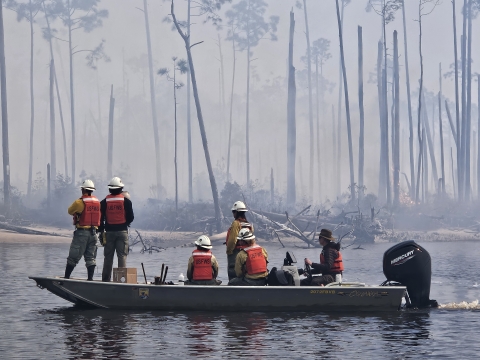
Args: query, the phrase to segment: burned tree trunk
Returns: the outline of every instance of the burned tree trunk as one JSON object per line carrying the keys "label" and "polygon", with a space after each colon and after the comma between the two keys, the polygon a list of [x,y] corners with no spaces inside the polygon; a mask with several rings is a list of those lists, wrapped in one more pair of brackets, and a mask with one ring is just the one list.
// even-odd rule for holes
{"label": "burned tree trunk", "polygon": [[311,81],[311,52],[309,34],[308,18],[307,13],[306,0],[303,0],[304,8],[305,21],[306,31],[305,30],[307,45],[307,63],[308,79],[309,113],[310,153],[309,179],[309,198],[311,199],[313,195],[313,182],[314,160],[314,137],[313,114],[312,86]]}
{"label": "burned tree trunk", "polygon": [[113,131],[114,113],[115,99],[113,96],[113,85],[111,85],[111,92],[109,106],[109,117],[108,140],[108,147],[107,170],[107,178],[111,180],[113,173],[112,167],[113,161]]}
{"label": "burned tree trunk", "polygon": [[358,183],[359,191],[359,198],[362,199],[364,194],[364,154],[364,109],[363,96],[364,98],[363,89],[363,50],[362,31],[362,27],[358,25],[358,75],[359,81],[358,85],[359,89],[359,100],[360,122],[359,150],[359,173],[358,177],[359,185]]}
{"label": "burned tree trunk", "polygon": [[479,105],[477,112],[478,112],[477,134],[478,138],[477,145],[478,143],[477,164],[477,197],[480,198],[480,75],[477,75],[477,79],[478,89],[477,93],[478,95],[478,100],[477,104]]}
{"label": "burned tree trunk", "polygon": [[[192,154],[191,131],[191,75],[189,70],[187,73],[187,137],[188,164],[188,199],[189,203],[193,203],[193,181]],[[187,0],[187,4],[188,8],[187,13],[187,36],[190,37],[191,23],[191,0]],[[227,181],[228,179],[228,171],[227,173]]]}
{"label": "burned tree trunk", "polygon": [[[63,114],[62,105],[56,71],[54,66],[54,76],[56,93],[59,111],[60,121],[62,130],[62,134],[64,155],[64,167],[65,177],[68,177],[68,159],[67,152],[66,137],[64,121]],[[42,4],[46,22],[47,26],[49,47],[51,59],[54,61],[53,49],[51,32],[49,19],[48,18],[48,14],[44,2]]]}
{"label": "burned tree trunk", "polygon": [[336,0],[337,16],[338,29],[339,33],[340,48],[342,69],[343,77],[343,81],[345,96],[345,106],[347,122],[347,127],[348,141],[349,151],[350,173],[350,185],[351,201],[355,201],[356,196],[355,193],[354,168],[353,159],[353,150],[351,129],[350,114],[349,101],[348,86],[346,70],[344,55],[343,42],[342,25],[341,27],[340,14],[338,0]]}
{"label": "burned tree trunk", "polygon": [[3,164],[3,178],[4,182],[3,186],[5,214],[9,214],[10,210],[10,170],[9,159],[8,124],[7,98],[6,77],[5,52],[4,32],[3,15],[3,6],[0,6],[0,78],[1,100],[2,124],[2,142]]}
{"label": "burned tree trunk", "polygon": [[176,18],[174,11],[174,2],[172,0],[171,5],[171,14],[173,21],[178,33],[184,41],[188,59],[189,68],[191,75],[192,86],[199,125],[205,156],[210,183],[212,191],[212,196],[214,204],[217,230],[220,234],[222,226],[221,226],[223,215],[219,203],[218,192],[216,183],[211,163],[206,133],[198,91],[193,60],[191,52],[190,37],[183,32]]}
{"label": "burned tree trunk", "polygon": [[236,56],[235,39],[232,40],[233,48],[233,61],[232,78],[232,82],[230,102],[229,125],[228,149],[227,156],[227,181],[230,181],[230,169],[231,149],[231,143],[232,129],[233,121],[232,117],[233,113],[233,108],[234,88],[235,82],[236,60]]}
{"label": "burned tree trunk", "polygon": [[[454,46],[454,72],[455,90],[456,124],[456,137],[455,135],[457,166],[457,180],[460,179],[461,145],[460,143],[461,139],[460,114],[460,109],[459,111],[460,103],[459,95],[458,72],[457,36],[456,23],[456,8],[455,1],[452,1],[453,13],[453,24]],[[458,193],[460,192],[460,188],[459,181],[457,181],[458,185]],[[448,112],[448,106],[447,109]]]}
{"label": "burned tree trunk", "polygon": [[413,200],[415,196],[415,182],[414,159],[414,143],[413,122],[411,101],[410,82],[408,60],[407,32],[406,26],[405,7],[405,2],[406,1],[402,0],[403,27],[404,37],[405,66],[406,77],[407,95],[407,99],[409,122],[409,139],[410,161],[410,175],[411,187],[410,196]]}
{"label": "burned tree trunk", "polygon": [[394,143],[392,144],[394,172],[393,175],[394,201],[394,206],[398,207],[400,203],[400,114],[399,79],[398,44],[397,31],[394,31],[394,102],[394,116],[393,123],[392,127],[394,128]]}
{"label": "burned tree trunk", "polygon": [[156,107],[155,85],[154,78],[151,44],[148,11],[147,0],[144,0],[144,10],[145,23],[147,42],[147,46],[149,69],[150,91],[151,109],[152,115],[153,131],[155,148],[156,170],[156,186],[157,192],[156,194],[157,198],[160,198],[161,190],[162,186],[161,185],[160,145],[159,138],[158,125]]}
{"label": "burned tree trunk", "polygon": [[379,109],[380,135],[381,136],[380,143],[379,183],[379,188],[378,193],[379,201],[382,203],[386,201],[386,185],[384,168],[385,154],[384,143],[383,139],[384,135],[384,123],[383,116],[384,118],[383,104],[382,65],[383,61],[382,58],[383,48],[383,44],[379,40],[377,50],[377,90]]}
{"label": "burned tree trunk", "polygon": [[55,114],[54,91],[54,63],[52,58],[50,65],[49,89],[50,107],[50,155],[51,165],[50,167],[51,171],[51,175],[55,181],[56,178],[56,149],[55,132],[56,134],[55,127]]}
{"label": "burned tree trunk", "polygon": [[440,89],[438,97],[439,109],[439,121],[440,139],[441,161],[441,173],[442,177],[441,190],[442,196],[445,195],[445,177],[444,154],[443,134],[442,111],[442,74],[441,63],[439,66],[439,81]]}
{"label": "burned tree trunk", "polygon": [[463,9],[467,12],[468,29],[467,42],[467,56],[466,60],[467,64],[466,85],[466,114],[465,145],[465,175],[464,194],[465,192],[464,200],[469,201],[471,197],[471,143],[471,122],[472,78],[471,64],[472,60],[472,0],[468,1],[468,10]]}
{"label": "burned tree trunk", "polygon": [[295,20],[293,10],[290,13],[290,24],[289,47],[289,54],[288,61],[289,65],[288,78],[288,89],[287,112],[287,207],[290,209],[295,207],[296,199],[295,177],[296,139],[296,120],[295,115],[296,111],[296,94],[295,73],[295,69],[293,65],[293,55]]}
{"label": "burned tree trunk", "polygon": [[30,27],[30,112],[31,110],[30,119],[30,131],[29,154],[29,167],[28,178],[27,197],[30,197],[31,193],[32,183],[33,154],[34,127],[35,121],[34,90],[33,86],[34,60],[34,38],[33,23],[32,4],[31,0],[30,0],[29,5],[29,10],[30,19],[29,17]]}

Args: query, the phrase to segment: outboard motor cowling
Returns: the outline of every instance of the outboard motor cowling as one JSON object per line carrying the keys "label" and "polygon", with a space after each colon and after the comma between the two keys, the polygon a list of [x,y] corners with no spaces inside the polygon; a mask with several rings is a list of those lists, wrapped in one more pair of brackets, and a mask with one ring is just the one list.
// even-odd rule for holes
{"label": "outboard motor cowling", "polygon": [[396,245],[387,250],[384,254],[383,261],[383,271],[388,281],[394,281],[406,286],[412,307],[421,308],[438,306],[437,301],[429,299],[431,280],[431,258],[428,252],[424,248],[417,244],[412,240],[408,240]]}

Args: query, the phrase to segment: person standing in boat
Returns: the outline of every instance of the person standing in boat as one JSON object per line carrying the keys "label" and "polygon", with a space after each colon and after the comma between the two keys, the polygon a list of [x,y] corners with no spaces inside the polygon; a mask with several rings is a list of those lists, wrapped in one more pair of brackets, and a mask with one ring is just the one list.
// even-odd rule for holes
{"label": "person standing in boat", "polygon": [[230,280],[236,277],[235,268],[235,264],[237,255],[241,250],[247,246],[247,244],[241,240],[238,240],[238,235],[240,230],[244,228],[249,229],[252,234],[254,230],[252,224],[247,221],[246,216],[247,209],[244,202],[240,201],[236,201],[232,207],[232,214],[234,219],[227,233],[226,240],[226,249],[228,268],[228,276],[229,280]]}
{"label": "person standing in boat", "polygon": [[104,262],[102,274],[102,281],[107,282],[111,281],[111,277],[114,255],[116,251],[118,261],[118,268],[127,266],[126,261],[129,249],[128,234],[128,228],[134,219],[134,215],[131,201],[128,192],[123,192],[124,185],[121,179],[117,177],[113,177],[108,185],[109,193],[105,199],[101,201],[101,224],[99,230],[102,234],[102,243],[104,246]]}
{"label": "person standing in boat", "polygon": [[194,243],[197,249],[193,251],[192,255],[189,259],[188,264],[187,275],[188,281],[185,282],[185,285],[220,285],[222,281],[216,279],[219,269],[218,263],[211,251],[212,247],[210,238],[205,235],[201,235]]}
{"label": "person standing in boat", "polygon": [[323,286],[336,281],[334,280],[337,274],[342,274],[344,270],[342,255],[340,252],[340,244],[336,243],[331,230],[325,229],[321,229],[319,236],[319,243],[323,248],[320,257],[320,263],[314,263],[309,259],[305,257],[305,263],[311,266],[312,270],[312,274],[323,274],[319,276],[315,276],[301,280],[301,286]]}
{"label": "person standing in boat", "polygon": [[86,264],[88,276],[88,280],[93,280],[94,270],[96,266],[97,243],[97,230],[100,223],[100,202],[92,193],[95,189],[93,181],[88,179],[83,181],[81,188],[82,197],[74,201],[68,209],[68,214],[73,216],[73,222],[75,229],[72,241],[70,246],[64,278],[68,280],[75,267],[83,256]]}
{"label": "person standing in boat", "polygon": [[268,269],[267,271],[268,256],[267,251],[262,247],[256,244],[255,237],[249,229],[241,229],[238,236],[238,240],[243,241],[248,245],[237,254],[235,266],[236,277],[229,281],[228,285],[243,286],[263,286],[267,285]]}

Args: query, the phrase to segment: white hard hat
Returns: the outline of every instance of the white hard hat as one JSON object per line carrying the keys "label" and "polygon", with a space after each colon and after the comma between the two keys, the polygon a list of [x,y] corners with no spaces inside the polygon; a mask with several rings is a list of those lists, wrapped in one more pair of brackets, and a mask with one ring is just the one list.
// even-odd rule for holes
{"label": "white hard hat", "polygon": [[244,228],[240,230],[238,234],[237,239],[238,240],[250,241],[255,239],[255,237],[251,231],[247,228]]}
{"label": "white hard hat", "polygon": [[117,189],[125,187],[122,181],[119,177],[113,177],[108,185],[108,188],[111,189]]}
{"label": "white hard hat", "polygon": [[194,242],[195,244],[196,245],[206,249],[210,249],[212,248],[211,241],[209,237],[205,235],[202,235]]}
{"label": "white hard hat", "polygon": [[236,201],[233,205],[231,210],[234,211],[239,211],[246,212],[248,211],[244,202],[240,201]]}
{"label": "white hard hat", "polygon": [[94,184],[92,180],[87,179],[85,180],[84,180],[81,186],[82,189],[94,191],[95,189],[95,188]]}

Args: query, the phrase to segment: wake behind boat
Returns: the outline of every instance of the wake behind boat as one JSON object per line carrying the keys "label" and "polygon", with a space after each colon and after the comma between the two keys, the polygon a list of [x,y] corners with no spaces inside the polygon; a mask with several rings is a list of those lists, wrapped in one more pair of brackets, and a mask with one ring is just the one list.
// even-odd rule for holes
{"label": "wake behind boat", "polygon": [[331,283],[324,287],[314,286],[299,286],[298,271],[291,256],[287,255],[282,270],[290,272],[294,276],[296,286],[182,286],[178,284],[168,285],[116,283],[112,282],[88,281],[81,279],[66,279],[59,277],[29,277],[36,281],[38,287],[46,289],[56,295],[81,307],[94,307],[108,309],[158,310],[174,311],[181,310],[212,311],[386,311],[400,310],[404,297],[408,305],[415,307],[427,307],[435,304],[429,299],[431,272],[431,262],[429,253],[413,241],[406,241],[395,246],[385,252],[383,266],[387,280],[380,286],[371,286],[361,283]]}

